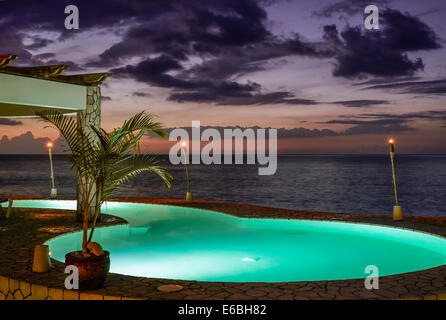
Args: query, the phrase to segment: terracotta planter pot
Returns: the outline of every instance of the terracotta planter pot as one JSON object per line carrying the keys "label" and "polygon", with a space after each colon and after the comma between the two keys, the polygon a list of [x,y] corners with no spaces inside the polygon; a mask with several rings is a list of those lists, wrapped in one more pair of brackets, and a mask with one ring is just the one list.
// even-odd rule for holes
{"label": "terracotta planter pot", "polygon": [[84,290],[93,289],[97,289],[103,287],[106,277],[109,271],[110,265],[110,261],[109,252],[104,250],[104,254],[99,256],[94,255],[88,256],[84,256],[80,255],[81,251],[70,252],[65,255],[65,266],[74,265],[78,268],[79,274],[79,289]]}

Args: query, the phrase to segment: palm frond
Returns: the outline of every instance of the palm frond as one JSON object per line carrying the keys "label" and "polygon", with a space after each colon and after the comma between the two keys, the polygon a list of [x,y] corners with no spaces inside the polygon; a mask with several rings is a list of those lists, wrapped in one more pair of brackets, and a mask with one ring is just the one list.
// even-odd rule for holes
{"label": "palm frond", "polygon": [[[85,208],[91,205],[90,201],[95,201],[96,211],[90,233],[90,241],[94,231],[96,219],[100,212],[100,205],[116,193],[118,189],[138,175],[144,172],[154,173],[162,179],[166,186],[170,188],[172,177],[165,167],[160,166],[157,157],[139,153],[139,143],[142,137],[148,132],[152,132],[162,137],[166,137],[163,125],[155,121],[153,115],[149,115],[144,112],[139,113],[124,122],[122,127],[114,129],[110,132],[91,126],[94,135],[89,135],[78,125],[77,121],[54,110],[47,110],[36,113],[43,121],[49,123],[58,129],[65,140],[71,152],[68,159],[78,174],[82,185],[84,199],[83,204]],[[94,190],[94,194],[87,195],[86,190]],[[88,212],[84,210],[85,218]]]}
{"label": "palm frond", "polygon": [[161,137],[166,138],[166,134],[164,131],[164,127],[162,123],[154,121],[155,116],[147,114],[143,111],[135,115],[129,119],[125,121],[122,127],[125,130],[132,132],[144,130],[144,134],[149,131],[153,132]]}
{"label": "palm frond", "polygon": [[172,177],[165,167],[160,166],[157,157],[143,154],[135,154],[124,159],[116,164],[114,169],[110,177],[107,187],[108,192],[117,187],[127,183],[133,178],[140,174],[144,172],[151,172],[156,174],[164,181],[165,185],[169,188],[171,187],[171,183]]}

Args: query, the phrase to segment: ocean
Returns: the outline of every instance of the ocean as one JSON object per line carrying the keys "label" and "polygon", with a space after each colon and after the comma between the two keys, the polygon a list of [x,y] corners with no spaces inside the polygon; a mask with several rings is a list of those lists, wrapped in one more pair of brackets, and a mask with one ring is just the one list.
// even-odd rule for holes
{"label": "ocean", "polygon": [[[276,174],[269,176],[259,176],[257,165],[190,165],[191,190],[196,200],[215,200],[300,210],[357,213],[392,214],[394,199],[390,159],[388,155],[279,155]],[[396,155],[396,170],[399,201],[405,215],[446,216],[446,155]],[[0,155],[0,195],[49,195],[51,185],[49,160],[47,155]],[[175,166],[170,164],[167,156],[162,156],[165,165],[174,177],[171,189],[166,188],[159,177],[153,174],[144,174],[134,179],[130,184],[120,191],[118,195],[131,197],[184,198],[186,191],[185,168],[181,165]],[[75,195],[75,177],[64,155],[55,155],[53,161],[56,187],[59,195]]]}

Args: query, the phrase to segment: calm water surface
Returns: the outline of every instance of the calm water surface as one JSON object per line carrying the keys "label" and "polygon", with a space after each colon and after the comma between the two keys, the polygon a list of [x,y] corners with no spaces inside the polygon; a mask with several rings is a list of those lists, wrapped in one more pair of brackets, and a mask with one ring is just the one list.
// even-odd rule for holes
{"label": "calm water surface", "polygon": [[[366,265],[378,266],[381,276],[421,270],[442,265],[446,262],[446,239],[426,234],[393,228],[359,224],[322,221],[267,219],[242,219],[219,213],[182,207],[115,202],[105,204],[102,211],[125,218],[130,224],[96,229],[93,238],[110,251],[111,259],[111,272],[139,276],[188,280],[254,282],[314,281],[364,278],[370,274],[364,272]],[[64,262],[65,253],[81,249],[82,231],[63,235],[48,241],[53,258]],[[44,203],[38,207],[52,206],[51,200]]]}
{"label": "calm water surface", "polygon": [[[393,195],[391,169],[389,157],[385,155],[281,155],[278,159],[278,166],[276,174],[272,176],[259,176],[257,165],[190,165],[191,186],[195,199],[216,200],[253,204],[292,209],[341,212],[370,213],[391,213],[394,199]],[[446,155],[398,155],[396,161],[398,181],[399,200],[406,215],[419,215],[446,216]],[[0,195],[48,195],[51,187],[49,162],[46,155],[0,155]],[[119,195],[137,197],[156,197],[181,198],[185,196],[186,188],[184,166],[171,166],[165,156],[167,166],[174,177],[172,189],[167,189],[157,176],[145,174],[134,179]],[[55,156],[54,165],[56,185],[59,195],[75,195],[75,183],[74,174],[64,156]]]}

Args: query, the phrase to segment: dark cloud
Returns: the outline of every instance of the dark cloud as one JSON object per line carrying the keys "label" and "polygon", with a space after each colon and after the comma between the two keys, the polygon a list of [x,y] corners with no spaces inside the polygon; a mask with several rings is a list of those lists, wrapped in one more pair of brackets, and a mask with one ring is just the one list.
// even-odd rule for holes
{"label": "dark cloud", "polygon": [[[312,138],[325,137],[336,136],[341,135],[334,131],[327,129],[321,129],[323,130],[315,129],[310,129],[302,127],[297,127],[289,129],[281,128],[277,128],[277,135],[279,139],[302,138]],[[209,126],[201,126],[199,130],[203,131],[207,129],[216,129],[220,134],[223,138],[225,129],[232,129],[230,130],[239,129],[244,130],[248,128],[255,130],[260,129],[272,129],[270,128],[264,128],[257,126],[250,127],[234,126],[228,126],[224,127],[220,126],[213,127]],[[192,136],[192,127],[182,127],[182,129],[186,130],[191,138]],[[168,133],[174,129],[178,128],[169,128],[165,130]],[[149,133],[148,135],[152,137],[157,137],[153,134]]]}
{"label": "dark cloud", "polygon": [[[147,19],[154,18],[173,8],[174,1],[136,1],[116,0],[112,1],[98,0],[92,1],[80,0],[76,1],[64,0],[43,0],[39,1],[27,0],[21,0],[20,2],[14,1],[2,1],[1,6],[2,12],[7,13],[0,22],[1,29],[9,32],[18,30],[43,31],[55,31],[60,32],[60,41],[65,37],[73,36],[74,34],[95,28],[109,27],[115,25],[124,24],[130,20],[143,21]],[[73,4],[77,6],[82,17],[80,20],[80,30],[66,30],[63,23],[66,16],[64,12],[65,7]]]}
{"label": "dark cloud", "polygon": [[[71,67],[64,73],[68,74],[73,71],[76,72],[85,70],[81,65],[73,61],[69,60],[60,60],[56,59],[56,54],[51,52],[46,52],[41,54],[31,55],[31,54],[23,56],[19,55],[19,60],[15,61],[13,65],[24,65],[22,64],[29,65],[68,65]],[[15,52],[14,50],[2,51],[1,46],[1,38],[0,41],[0,52]]]}
{"label": "dark cloud", "polygon": [[220,105],[255,105],[278,104],[305,105],[315,105],[319,103],[315,101],[307,99],[301,99],[297,98],[289,92],[283,91],[276,92],[266,93],[262,94],[262,93],[252,95],[245,97],[234,98],[230,99],[226,99],[217,103]]}
{"label": "dark cloud", "polygon": [[[210,1],[206,2],[190,1],[187,6],[177,3],[155,19],[131,24],[129,29],[123,36],[122,40],[100,54],[98,60],[91,61],[88,65],[106,67],[124,62],[133,57],[144,57],[142,61],[135,65],[128,65],[111,70],[115,77],[126,77],[155,86],[174,89],[168,99],[172,101],[185,102],[203,102],[223,104],[233,103],[239,105],[264,104],[268,99],[276,103],[303,104],[315,104],[311,99],[296,98],[289,93],[262,93],[260,87],[250,82],[242,84],[233,79],[255,71],[265,70],[265,63],[272,59],[294,55],[298,55],[319,58],[332,56],[334,53],[319,43],[309,43],[296,33],[287,38],[280,38],[267,31],[267,16],[261,2],[246,0],[230,0],[228,1]],[[200,62],[190,63],[190,57],[202,57]]]}
{"label": "dark cloud", "polygon": [[340,134],[336,132],[328,129],[310,129],[302,127],[296,127],[298,128],[286,129],[282,128],[278,129],[278,138],[286,139],[289,138],[313,138],[324,137],[337,136]]}
{"label": "dark cloud", "polygon": [[107,96],[101,96],[101,100],[104,101],[110,101],[113,99],[111,97]]}
{"label": "dark cloud", "polygon": [[266,11],[259,2],[252,0],[233,0],[221,1],[215,0],[207,1],[191,0],[186,2],[172,1],[164,1],[163,13],[155,17],[143,19],[137,19],[138,15],[132,18],[132,22],[128,24],[130,28],[124,35],[122,40],[100,54],[99,59],[90,63],[91,66],[110,66],[124,61],[128,57],[155,54],[163,54],[184,62],[191,55],[219,55],[234,48],[255,44],[266,40],[271,35],[266,26]]}
{"label": "dark cloud", "polygon": [[51,139],[47,138],[34,138],[33,134],[29,131],[19,136],[13,137],[9,139],[7,136],[3,136],[0,142],[0,152],[4,154],[21,154],[25,153],[28,154],[43,153],[46,149],[45,145]]}
{"label": "dark cloud", "polygon": [[229,99],[248,99],[252,97],[260,90],[260,85],[256,83],[250,82],[243,84],[231,81],[224,81],[220,82],[191,82],[189,88],[195,90],[187,92],[173,92],[168,99],[172,101],[183,102],[213,102],[222,103]]}
{"label": "dark cloud", "polygon": [[391,84],[399,82],[404,82],[420,80],[422,78],[417,76],[412,76],[404,77],[403,75],[403,77],[399,77],[375,78],[364,81],[358,82],[359,83],[354,83],[353,86],[365,86],[378,85]]}
{"label": "dark cloud", "polygon": [[339,119],[332,120],[324,122],[320,122],[320,124],[333,124],[354,125],[343,133],[346,135],[360,134],[377,133],[393,133],[411,131],[417,130],[414,128],[408,125],[415,120],[426,120],[444,122],[446,121],[446,111],[430,110],[431,111],[420,112],[416,112],[401,114],[379,113],[366,113],[353,116],[349,115],[341,115]]}
{"label": "dark cloud", "polygon": [[387,9],[382,13],[382,17],[384,26],[383,35],[381,41],[386,47],[396,51],[412,51],[438,49],[442,47],[439,38],[432,29],[418,18],[407,13],[403,13],[396,10]]}
{"label": "dark cloud", "polygon": [[344,0],[340,1],[326,5],[317,10],[313,14],[316,16],[327,18],[336,15],[347,16],[351,16],[360,14],[360,15],[364,13],[364,10],[368,5],[373,4],[380,8],[385,7],[389,4],[390,0],[376,0],[372,1],[366,0]]}
{"label": "dark cloud", "polygon": [[416,129],[411,127],[407,125],[399,124],[388,125],[378,124],[371,124],[363,123],[356,126],[350,128],[343,132],[343,135],[349,135],[372,134],[392,134],[404,132],[415,131]]}
{"label": "dark cloud", "polygon": [[[252,72],[263,70],[265,62],[271,59],[295,54],[319,58],[335,57],[336,63],[333,75],[351,78],[369,75],[394,78],[412,76],[415,72],[425,67],[421,59],[412,60],[407,56],[406,51],[426,50],[440,48],[439,39],[431,29],[417,18],[388,8],[381,15],[383,28],[378,32],[365,32],[359,27],[347,27],[340,35],[335,25],[323,27],[325,44],[306,43],[297,33],[291,38],[280,40],[266,33],[259,38],[252,37],[249,42],[246,38],[243,44],[234,45],[228,52],[227,47],[233,45],[222,40],[217,41],[212,35],[205,36],[193,45],[191,41],[191,35],[178,30],[174,32],[169,29],[163,37],[156,37],[156,42],[176,43],[175,47],[182,46],[184,56],[172,52],[170,47],[163,46],[164,50],[157,58],[151,57],[134,66],[128,65],[111,71],[119,77],[128,77],[155,86],[175,89],[168,98],[172,101],[185,102],[203,102],[227,105],[296,104],[309,105],[318,103],[313,100],[294,96],[289,92],[262,92],[261,87],[248,84],[241,84],[228,79]],[[132,46],[126,45],[127,41],[134,42],[139,51],[144,38],[151,37],[148,42],[153,49],[153,34],[159,34],[147,26],[137,26],[129,31],[124,40],[116,45],[126,50]],[[192,66],[182,61],[190,54],[197,51],[196,43],[203,44],[199,51],[214,57]],[[381,100],[336,101],[335,103],[351,107],[361,107],[387,103]],[[206,17],[216,19],[215,14],[208,15],[199,11],[196,16],[197,21],[187,23],[208,23]],[[266,19],[261,10],[252,10],[251,15],[258,14],[256,21],[260,22]],[[403,24],[411,24],[410,34],[403,28]],[[414,41],[410,42],[411,37],[417,37]],[[104,52],[110,58],[110,52]]]}
{"label": "dark cloud", "polygon": [[314,43],[309,43],[303,40],[299,34],[295,33],[292,38],[286,39],[282,44],[277,44],[290,52],[288,54],[294,54],[302,56],[315,57],[323,58],[326,57],[331,57],[334,53],[329,49],[320,44]]}
{"label": "dark cloud", "polygon": [[[183,73],[183,76],[195,79],[211,79],[214,81],[223,81],[235,75],[241,75],[252,72],[263,70],[262,66],[255,62],[254,57],[242,58],[240,55],[236,56],[223,56],[214,58],[193,66]],[[251,63],[246,62],[250,59]]]}
{"label": "dark cloud", "polygon": [[[25,133],[18,136],[13,137],[9,137],[5,135],[0,139],[0,154],[36,154],[47,153],[47,149],[46,145],[51,139],[47,137],[35,138],[32,133],[29,131]],[[66,148],[66,144],[64,139],[60,135],[56,140],[52,141],[54,145],[53,153],[65,153]]]}
{"label": "dark cloud", "polygon": [[9,126],[14,126],[24,124],[20,121],[14,120],[7,118],[0,118],[0,125]]}
{"label": "dark cloud", "polygon": [[365,30],[361,27],[347,27],[339,34],[336,25],[324,25],[324,39],[332,44],[335,52],[336,65],[332,75],[351,78],[368,75],[384,77],[411,76],[416,72],[424,69],[423,61],[419,57],[411,61],[406,52],[424,50],[429,50],[441,48],[440,40],[433,30],[418,18],[408,14],[404,14],[396,10],[386,9],[380,13],[380,30]]}
{"label": "dark cloud", "polygon": [[156,58],[149,58],[141,62],[135,66],[130,65],[120,68],[112,69],[111,71],[115,77],[122,77],[133,78],[138,81],[147,83],[157,87],[180,88],[194,88],[200,84],[194,82],[179,79],[165,72],[184,69],[177,60],[165,55],[162,55]]}
{"label": "dark cloud", "polygon": [[142,92],[141,92],[136,91],[132,93],[132,96],[143,97],[151,97],[151,94]]}
{"label": "dark cloud", "polygon": [[[358,118],[364,119],[365,118],[389,119],[393,119],[399,121],[409,121],[417,119],[422,119],[426,120],[439,121],[446,120],[446,111],[430,110],[431,111],[414,112],[402,114],[378,113],[367,113],[356,116]],[[348,115],[344,117],[349,117]]]}
{"label": "dark cloud", "polygon": [[[404,122],[392,121],[343,121],[342,124],[353,124],[355,125],[341,132],[328,129],[311,129],[303,127],[297,127],[289,129],[283,128],[277,128],[277,135],[279,139],[290,139],[297,138],[301,139],[308,138],[321,138],[326,137],[349,136],[367,134],[391,134],[405,132],[415,131],[416,129],[409,126]],[[201,132],[209,128],[216,129],[223,138],[225,129],[239,129],[244,130],[248,128],[255,130],[262,129],[262,127],[256,126],[251,127],[233,126],[222,127],[220,126],[213,127],[209,126],[201,126],[200,128]],[[182,127],[182,129],[186,130],[191,138],[192,136],[192,127]],[[169,134],[172,130],[178,128],[167,128],[166,131]],[[333,121],[326,122],[327,124],[340,123],[335,120]],[[149,133],[149,137],[156,137],[154,134]],[[263,128],[267,129],[271,128]]]}
{"label": "dark cloud", "polygon": [[386,118],[375,120],[366,121],[362,120],[355,120],[353,116],[352,118],[354,119],[330,120],[325,122],[321,122],[319,123],[330,124],[342,124],[355,125],[359,125],[366,124],[371,126],[374,125],[395,125],[409,122],[406,118],[402,119],[398,118]]}
{"label": "dark cloud", "polygon": [[[169,95],[168,100],[182,102],[215,103],[225,105],[231,104],[236,105],[271,104],[299,104],[306,105],[317,104],[313,100],[294,97],[290,92],[281,92],[262,93],[260,85],[254,82],[240,83],[230,80],[233,75],[259,70],[259,66],[252,62],[252,56],[241,59],[242,55],[221,57],[200,64],[186,70],[180,61],[166,55],[162,55],[155,58],[149,58],[134,66],[129,65],[111,70],[115,77],[126,77],[158,87],[171,88],[175,90]],[[256,56],[254,60],[261,60],[265,58]],[[268,56],[278,54],[270,52]]]}
{"label": "dark cloud", "polygon": [[181,103],[188,102],[204,103],[209,102],[213,102],[217,99],[219,99],[212,93],[203,91],[201,92],[182,92],[172,93],[168,98],[168,100],[172,101],[176,101]]}
{"label": "dark cloud", "polygon": [[[416,17],[389,9],[380,12],[383,29],[378,32],[364,32],[358,27],[349,27],[339,34],[336,26],[325,26],[323,40],[319,42],[310,42],[297,33],[287,36],[272,35],[265,7],[277,1],[234,0],[138,1],[115,0],[110,3],[104,0],[86,1],[75,1],[81,13],[81,27],[79,31],[65,30],[63,25],[65,5],[72,4],[69,0],[56,1],[44,0],[39,2],[24,0],[19,2],[7,1],[1,4],[5,13],[0,20],[0,29],[5,36],[0,37],[0,52],[9,52],[20,55],[19,64],[68,64],[72,66],[71,71],[80,71],[90,67],[111,68],[115,78],[129,78],[153,86],[173,89],[168,99],[172,101],[243,105],[280,104],[311,105],[318,102],[304,97],[296,97],[290,92],[285,91],[269,92],[253,82],[239,83],[237,79],[250,73],[265,70],[271,60],[291,56],[302,56],[320,59],[334,58],[336,62],[334,76],[353,77],[365,75],[388,77],[411,75],[425,67],[421,59],[411,60],[405,52],[440,48],[439,39],[431,29]],[[59,60],[50,52],[33,55],[34,50],[44,51],[45,47],[53,41],[65,41],[85,31],[98,31],[117,34],[121,39],[84,65]],[[321,9],[321,16],[327,16],[344,11],[348,14],[356,7],[364,7],[364,1],[342,1]],[[59,37],[55,40],[44,31],[59,32]],[[387,1],[382,0],[374,3],[383,6]]]}
{"label": "dark cloud", "polygon": [[215,6],[214,9],[220,7],[222,12],[215,13],[215,11],[197,8],[196,13],[197,18],[190,25],[196,30],[193,34],[195,40],[200,43],[222,46],[240,46],[260,41],[266,38],[270,33],[266,29],[264,22],[267,16],[265,10],[254,1],[229,1],[225,3],[221,2],[222,6]]}
{"label": "dark cloud", "polygon": [[366,87],[363,89],[381,89],[395,91],[398,93],[411,94],[434,95],[442,95],[446,94],[446,79],[440,79],[438,80],[422,81],[418,81],[400,82],[394,83],[380,84]]}
{"label": "dark cloud", "polygon": [[337,119],[318,123],[321,124],[331,124],[354,125],[341,134],[346,135],[369,134],[387,134],[414,131],[418,129],[410,126],[411,123],[416,120],[427,120],[441,122],[446,122],[446,111],[430,110],[430,111],[405,113],[403,114],[379,113],[365,113],[353,116],[351,115],[342,115]]}
{"label": "dark cloud", "polygon": [[205,80],[198,75],[204,70],[197,71],[197,70],[192,71],[193,75],[183,74],[172,75],[167,72],[175,71],[179,72],[185,70],[180,62],[166,55],[163,55],[156,58],[150,58],[141,62],[135,66],[129,65],[125,67],[111,70],[115,77],[126,77],[133,78],[138,81],[147,83],[153,86],[171,88],[176,89],[169,95],[168,100],[183,103],[183,102],[214,103],[224,105],[236,105],[291,104],[312,105],[317,103],[313,100],[296,98],[290,92],[283,92],[261,93],[261,86],[255,82],[240,83],[233,81],[226,80],[227,77],[213,77]]}
{"label": "dark cloud", "polygon": [[[150,81],[151,74],[159,75],[169,71],[175,70],[179,70],[183,68],[179,62],[174,59],[166,55],[162,55],[156,58],[148,59],[143,61],[136,66],[127,66],[123,68],[113,69],[112,68],[112,72],[119,74],[129,74],[135,76],[136,79],[140,81]],[[145,76],[144,73],[151,73]]]}
{"label": "dark cloud", "polygon": [[354,125],[343,132],[339,135],[348,135],[371,134],[390,134],[395,133],[412,131],[416,130],[416,129],[408,125],[409,120],[405,119],[383,118],[384,119],[370,120],[358,120],[352,119],[332,120],[322,123],[329,124],[335,124]]}
{"label": "dark cloud", "polygon": [[337,104],[342,105],[346,107],[358,108],[371,106],[378,105],[388,104],[390,102],[386,100],[348,100],[346,101],[340,101],[332,102],[333,104]]}
{"label": "dark cloud", "polygon": [[[376,36],[368,36],[362,32],[360,27],[350,27],[341,33],[342,41],[339,37],[335,40],[338,42],[344,41],[344,45],[340,48],[336,57],[336,63],[333,75],[337,77],[345,77],[349,78],[367,75],[380,76],[391,76],[410,75],[419,70],[424,70],[424,65],[421,59],[417,59],[413,61],[408,58],[407,54],[388,49],[375,41]],[[337,32],[336,27],[333,25],[324,27],[325,34],[331,36]]]}
{"label": "dark cloud", "polygon": [[[0,2],[2,16],[0,20],[0,28],[2,35],[0,42],[0,51],[20,55],[20,60],[15,64],[34,64],[32,50],[41,49],[54,41],[64,41],[86,31],[104,29],[113,32],[119,27],[128,24],[152,20],[174,9],[175,1],[136,1],[116,0],[112,1],[98,0],[93,1],[79,0],[74,2],[69,0],[43,0],[39,1],[28,0]],[[65,6],[74,4],[79,8],[80,16],[80,30],[66,30],[64,26],[64,20],[67,15],[64,12]],[[54,40],[54,33],[50,36],[46,31],[58,33],[58,37]],[[35,36],[36,32],[40,36]]]}
{"label": "dark cloud", "polygon": [[233,92],[228,88],[222,91],[220,87],[213,88],[213,91],[173,93],[168,99],[171,100],[181,102],[214,102],[219,105],[232,105],[237,106],[246,105],[286,104],[297,105],[314,105],[319,103],[313,100],[295,98],[291,93],[282,91],[262,94],[263,93],[252,93],[255,91],[255,87],[246,87],[245,90],[235,90],[239,87],[236,85]]}

